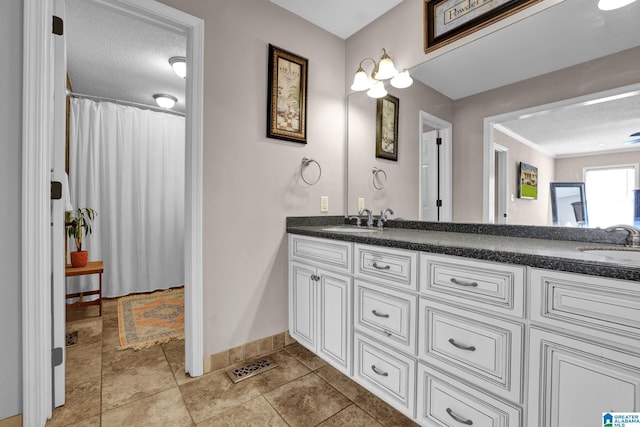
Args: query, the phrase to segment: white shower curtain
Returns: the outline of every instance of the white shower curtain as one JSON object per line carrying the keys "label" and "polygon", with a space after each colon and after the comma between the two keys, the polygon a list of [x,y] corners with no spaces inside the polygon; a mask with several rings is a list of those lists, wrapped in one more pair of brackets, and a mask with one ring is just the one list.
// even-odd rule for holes
{"label": "white shower curtain", "polygon": [[[93,232],[85,241],[82,248],[89,251],[89,260],[104,260],[103,297],[113,297],[167,288],[183,284],[184,276],[184,193],[185,134],[184,117],[105,102],[73,98],[71,102],[71,112],[69,136],[69,172],[71,199],[74,208],[90,207],[97,211]],[[68,292],[79,292],[97,287],[88,276],[69,282]],[[74,243],[70,241],[70,250],[74,250]]]}

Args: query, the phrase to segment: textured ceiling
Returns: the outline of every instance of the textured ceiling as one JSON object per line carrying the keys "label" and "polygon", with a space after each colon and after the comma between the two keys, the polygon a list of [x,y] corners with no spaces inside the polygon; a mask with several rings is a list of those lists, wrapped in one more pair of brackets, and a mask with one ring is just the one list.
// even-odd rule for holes
{"label": "textured ceiling", "polygon": [[118,13],[108,8],[86,0],[66,0],[65,32],[67,47],[67,64],[73,92],[83,94],[151,105],[156,105],[152,94],[163,93],[174,95],[179,100],[173,110],[185,112],[185,82],[174,73],[168,61],[172,56],[185,56],[186,48],[186,41],[185,37]]}

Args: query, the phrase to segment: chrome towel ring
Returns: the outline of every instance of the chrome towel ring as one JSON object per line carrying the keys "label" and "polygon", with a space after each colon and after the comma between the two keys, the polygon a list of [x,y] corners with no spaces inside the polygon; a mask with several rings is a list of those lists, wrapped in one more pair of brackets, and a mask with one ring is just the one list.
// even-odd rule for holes
{"label": "chrome towel ring", "polygon": [[386,184],[387,179],[387,175],[385,171],[382,169],[373,166],[372,171],[372,183],[375,189],[379,190],[383,190]]}
{"label": "chrome towel ring", "polygon": [[[300,172],[301,178],[305,183],[309,185],[313,185],[317,183],[321,176],[322,172],[320,164],[315,160],[305,156],[302,159],[300,168]],[[304,173],[305,169],[312,163],[316,164],[318,168],[318,176],[313,180],[306,180]]]}

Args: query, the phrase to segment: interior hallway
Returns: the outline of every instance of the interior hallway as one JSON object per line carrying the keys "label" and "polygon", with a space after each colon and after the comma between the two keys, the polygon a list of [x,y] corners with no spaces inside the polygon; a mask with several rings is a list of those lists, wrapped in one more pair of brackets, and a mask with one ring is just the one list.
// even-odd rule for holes
{"label": "interior hallway", "polygon": [[184,341],[180,340],[138,351],[118,350],[117,299],[104,300],[103,317],[97,317],[97,306],[89,307],[67,313],[67,332],[78,331],[77,344],[67,347],[67,402],[62,408],[57,408],[46,426],[80,426],[84,427],[105,426],[261,426],[415,426],[413,422],[296,343],[269,355],[280,366],[233,385],[223,370],[214,371],[197,378],[190,378],[184,372]]}

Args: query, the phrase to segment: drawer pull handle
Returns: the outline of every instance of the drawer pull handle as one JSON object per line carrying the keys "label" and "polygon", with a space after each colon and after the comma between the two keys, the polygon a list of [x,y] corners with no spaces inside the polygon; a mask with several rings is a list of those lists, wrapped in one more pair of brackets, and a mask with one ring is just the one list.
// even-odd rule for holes
{"label": "drawer pull handle", "polygon": [[372,309],[372,314],[373,314],[378,317],[384,318],[388,318],[390,317],[389,314],[385,314],[379,313],[374,309],[373,311]]}
{"label": "drawer pull handle", "polygon": [[390,269],[390,265],[383,265],[385,266],[378,265],[378,264],[375,260],[372,265],[373,265],[373,267],[379,270],[388,270]]}
{"label": "drawer pull handle", "polygon": [[376,374],[386,377],[389,375],[388,373],[380,370],[374,365],[372,365],[371,368]]}
{"label": "drawer pull handle", "polygon": [[450,281],[455,284],[460,286],[471,287],[478,287],[478,283],[476,282],[468,282],[460,280],[455,278],[451,278]]}
{"label": "drawer pull handle", "polygon": [[392,335],[392,333],[386,330],[383,330],[383,332],[386,336],[391,337]]}
{"label": "drawer pull handle", "polygon": [[451,338],[447,341],[451,344],[457,348],[462,349],[460,350],[475,351],[477,347],[473,346],[468,346],[458,343],[452,338]]}
{"label": "drawer pull handle", "polygon": [[455,414],[451,408],[446,408],[446,411],[449,415],[452,418],[456,421],[462,424],[468,425],[472,425],[473,424],[472,420],[469,419],[465,419]]}

